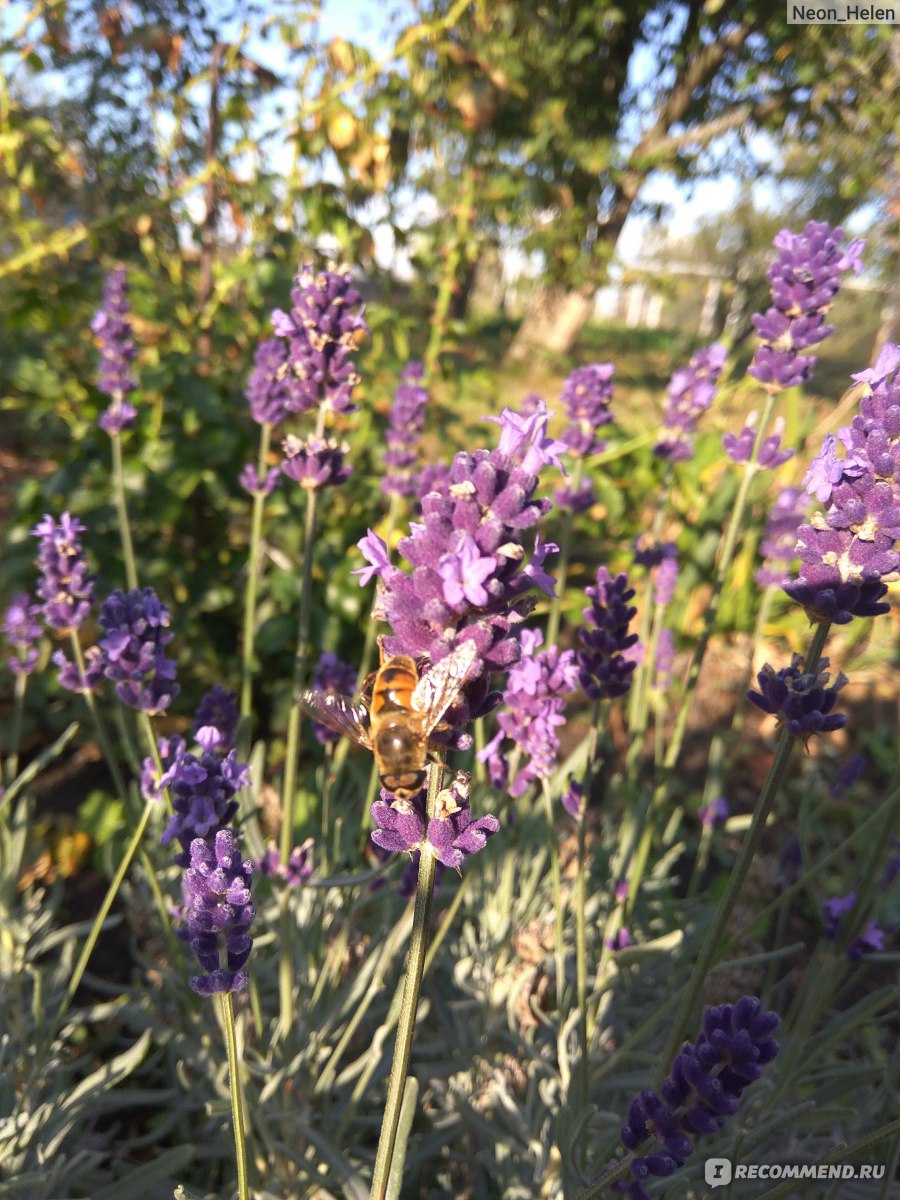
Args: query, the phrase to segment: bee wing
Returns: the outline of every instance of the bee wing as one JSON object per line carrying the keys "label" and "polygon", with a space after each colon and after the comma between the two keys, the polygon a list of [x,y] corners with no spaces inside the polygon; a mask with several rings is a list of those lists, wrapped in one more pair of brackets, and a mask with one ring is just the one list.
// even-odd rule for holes
{"label": "bee wing", "polygon": [[368,726],[368,712],[365,706],[354,702],[348,697],[339,694],[308,690],[304,690],[299,697],[300,703],[305,712],[314,720],[347,737],[368,749],[372,749]]}
{"label": "bee wing", "polygon": [[420,680],[411,697],[412,708],[424,716],[424,736],[428,736],[438,724],[446,711],[457,697],[465,683],[469,671],[477,656],[477,650],[472,640],[465,640],[457,648],[429,670]]}

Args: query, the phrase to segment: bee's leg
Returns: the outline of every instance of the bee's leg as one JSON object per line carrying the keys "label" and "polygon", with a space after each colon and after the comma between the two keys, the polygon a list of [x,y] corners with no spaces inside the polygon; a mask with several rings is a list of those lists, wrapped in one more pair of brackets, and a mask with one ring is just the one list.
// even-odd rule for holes
{"label": "bee's leg", "polygon": [[385,664],[386,656],[384,646],[384,635],[379,635],[377,638],[377,643],[379,655],[379,668]]}

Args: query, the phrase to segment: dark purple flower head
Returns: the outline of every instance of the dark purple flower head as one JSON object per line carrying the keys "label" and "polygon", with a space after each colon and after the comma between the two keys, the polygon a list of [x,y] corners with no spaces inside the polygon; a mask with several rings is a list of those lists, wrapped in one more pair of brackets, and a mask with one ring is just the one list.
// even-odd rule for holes
{"label": "dark purple flower head", "polygon": [[625,949],[630,946],[635,944],[632,936],[627,928],[623,926],[617,931],[615,935],[606,940],[606,944],[608,949],[614,952]]}
{"label": "dark purple flower head", "polygon": [[814,673],[803,673],[803,656],[795,654],[789,667],[776,671],[767,663],[757,675],[760,692],[748,691],[747,696],[762,711],[776,716],[792,735],[800,737],[805,741],[814,734],[834,731],[844,726],[848,719],[846,715],[834,712],[840,689],[847,683],[847,677],[840,672],[832,685],[827,686],[829,678],[827,657],[821,659]]}
{"label": "dark purple flower head", "polygon": [[155,714],[165,711],[181,688],[175,681],[176,663],[165,656],[164,647],[172,640],[170,612],[151,588],[113,592],[102,605],[99,621],[106,635],[98,642],[103,653],[104,674],[115,683],[117,696],[129,707]]}
{"label": "dark purple flower head", "polygon": [[81,670],[76,662],[70,660],[62,650],[55,651],[52,656],[52,661],[59,671],[58,682],[65,690],[78,694],[93,694],[99,686],[104,676],[104,659],[100,646],[92,646],[83,651],[84,669]]}
{"label": "dark purple flower head", "polygon": [[658,567],[669,558],[677,563],[678,553],[676,544],[672,542],[654,542],[639,536],[633,543],[635,564],[650,569]]}
{"label": "dark purple flower head", "polygon": [[[885,582],[900,570],[900,380],[897,368],[900,352],[890,344],[883,349],[875,366],[860,374],[858,382],[864,392],[859,409],[850,426],[839,431],[836,439],[829,435],[806,477],[807,489],[827,506],[824,512],[817,512],[798,531],[797,552],[801,559],[799,577],[784,586],[787,594],[804,606],[812,620],[847,623],[855,616],[873,616],[888,611]],[[842,458],[837,453],[838,442],[845,449]]]}
{"label": "dark purple flower head", "polygon": [[799,488],[788,487],[781,490],[768,515],[765,532],[760,548],[764,559],[762,567],[756,572],[755,578],[761,587],[782,586],[787,580],[787,567],[795,558],[798,527],[802,523],[806,508],[805,495]]}
{"label": "dark purple flower head", "polygon": [[362,298],[352,284],[349,270],[315,272],[309,264],[301,268],[291,294],[292,306],[288,313],[276,309],[271,316],[276,337],[285,339],[288,347],[288,362],[285,379],[289,384],[290,400],[286,407],[292,412],[301,412],[318,407],[326,407],[335,412],[348,413],[356,409],[352,399],[353,389],[359,381],[351,356],[369,330],[363,316]]}
{"label": "dark purple flower head", "polygon": [[9,646],[15,653],[8,661],[9,670],[15,675],[26,676],[33,672],[39,656],[38,645],[42,631],[38,618],[41,612],[41,606],[32,602],[27,594],[23,593],[15,596],[5,610],[2,629]]}
{"label": "dark purple flower head", "polygon": [[[313,687],[316,691],[348,696],[353,694],[356,688],[357,672],[355,668],[341,660],[333,652],[324,652],[321,656],[315,670],[313,678]],[[312,727],[315,738],[323,745],[329,745],[338,741],[340,736],[337,732],[318,722],[314,722]]]}
{"label": "dark purple flower head", "polygon": [[[559,466],[559,444],[546,437],[548,412],[543,404],[528,417],[505,410],[499,421],[502,433],[497,449],[458,453],[454,459],[446,491],[429,493],[422,500],[422,521],[411,524],[410,535],[399,541],[399,552],[411,567],[410,574],[391,564],[384,543],[371,532],[358,544],[370,565],[356,572],[364,584],[375,575],[380,580],[376,606],[394,632],[384,640],[387,653],[429,657],[436,664],[462,640],[473,640],[479,655],[479,672],[508,668],[519,656],[516,629],[531,607],[526,594],[536,585],[552,593],[552,581],[543,569],[543,557],[551,547],[536,542],[531,564],[527,563],[522,534],[548,512],[551,502],[534,498],[540,470],[549,463]],[[470,690],[470,715],[482,715]]]}
{"label": "dark purple flower head", "polygon": [[414,471],[416,460],[416,449],[424,427],[425,411],[429,397],[427,389],[423,386],[424,368],[420,362],[412,361],[406,367],[401,377],[401,382],[395,392],[386,435],[387,448],[384,455],[386,473],[381,482],[382,492],[403,497],[413,495],[416,489],[416,479]]}
{"label": "dark purple flower head", "polygon": [[289,360],[289,342],[282,338],[272,337],[262,341],[257,348],[254,357],[254,367],[249,377],[245,392],[253,420],[259,424],[273,426],[281,424],[292,409],[294,380],[291,376]]}
{"label": "dark purple flower head", "polygon": [[845,250],[842,244],[843,232],[839,227],[832,230],[828,223],[810,221],[801,235],[784,229],[775,236],[774,245],[779,252],[768,271],[773,303],[764,315],[754,314],[753,322],[761,343],[747,372],[770,392],[805,383],[811,378],[816,358],[799,352],[829,337],[835,327],[825,324],[824,318],[840,288],[842,274],[850,269],[859,274],[863,241],[851,241]]}
{"label": "dark purple flower head", "polygon": [[333,438],[324,439],[311,435],[303,439],[290,434],[283,443],[285,458],[281,468],[283,473],[306,489],[315,490],[344,483],[351,473],[351,468],[344,463],[344,456],[350,448],[346,442],[339,443]]}
{"label": "dark purple flower head", "polygon": [[698,811],[698,815],[704,828],[711,829],[725,821],[731,812],[726,796],[719,796],[708,805],[701,806]]}
{"label": "dark purple flower head", "polygon": [[885,948],[885,931],[880,928],[877,921],[871,920],[865,927],[862,933],[850,943],[847,949],[847,958],[853,961],[857,960],[868,954],[882,952]]}
{"label": "dark purple flower head", "polygon": [[223,754],[233,748],[237,724],[239,716],[237,694],[216,683],[202,696],[196,711],[193,727],[193,738],[203,749]]}
{"label": "dark purple flower head", "polygon": [[844,763],[836,775],[830,787],[831,796],[838,798],[859,781],[869,764],[869,760],[865,754],[857,754]]}
{"label": "dark purple flower head", "polygon": [[[188,852],[195,838],[210,839],[229,824],[237,811],[236,792],[250,784],[249,768],[237,761],[235,751],[230,751],[224,758],[205,750],[199,757],[185,751],[183,741],[173,738],[165,748],[167,753],[163,758],[165,770],[161,779],[149,778],[151,795],[167,787],[171,798],[173,814],[161,837],[163,845],[177,839],[183,851],[173,857],[177,865],[187,866]],[[145,761],[142,781],[155,775],[152,763]]]}
{"label": "dark purple flower head", "polygon": [[521,658],[510,670],[503,699],[505,707],[496,720],[500,730],[496,736],[478,755],[482,762],[501,756],[500,746],[505,736],[511,739],[527,758],[509,785],[509,794],[517,798],[523,796],[535,779],[548,779],[554,770],[559,752],[558,727],[564,723],[565,696],[578,686],[578,669],[574,652],[570,650],[562,651],[555,644],[540,652],[544,634],[537,630],[524,630],[521,635]]}
{"label": "dark purple flower head", "polygon": [[596,497],[593,482],[589,479],[585,479],[577,488],[567,485],[555,490],[553,494],[553,500],[557,507],[563,510],[570,510],[576,514],[586,511],[595,503]]}
{"label": "dark purple flower head", "polygon": [[613,420],[609,408],[614,390],[612,380],[615,368],[611,363],[597,363],[575,369],[567,378],[563,386],[562,397],[570,424],[562,436],[562,440],[574,455],[584,457],[601,453],[606,444],[596,437],[599,429]]}
{"label": "dark purple flower head", "polygon": [[[157,738],[157,749],[162,770],[157,768],[155,760],[149,756],[144,758],[140,777],[141,793],[146,800],[158,801],[163,798],[164,791],[174,779],[179,761],[186,751],[185,739],[176,736],[169,738],[163,737]],[[184,773],[190,774],[190,769]]]}
{"label": "dark purple flower head", "polygon": [[[718,1131],[737,1110],[744,1090],[762,1074],[763,1067],[774,1059],[780,1048],[772,1036],[779,1022],[777,1013],[764,1011],[758,998],[744,995],[735,1005],[727,1004],[705,1010],[702,1032],[694,1043],[686,1043],[674,1061],[670,1074],[662,1083],[659,1095],[647,1088],[631,1102],[620,1136],[623,1144],[630,1152],[648,1148],[644,1144],[653,1139],[650,1151],[632,1160],[631,1169],[637,1185],[649,1176],[668,1176],[683,1165],[693,1151],[694,1138]],[[642,1190],[631,1195],[648,1195]]]}
{"label": "dark purple flower head", "polygon": [[654,453],[673,462],[689,460],[693,455],[693,437],[699,418],[711,405],[727,355],[726,348],[717,342],[693,354],[687,368],[679,368],[673,375],[668,388],[668,399],[664,422],[664,434],[654,448]]}
{"label": "dark purple flower head", "polygon": [[64,511],[58,524],[51,516],[45,515],[31,533],[40,539],[37,563],[40,574],[37,586],[37,595],[43,602],[42,609],[45,622],[48,627],[64,633],[78,629],[88,616],[94,589],[94,577],[89,574],[84,558],[79,535],[87,529],[78,519]]}
{"label": "dark purple flower head", "polygon": [[104,285],[102,304],[90,323],[100,351],[99,389],[112,398],[112,403],[99,419],[99,426],[111,436],[117,435],[132,424],[138,412],[126,398],[137,387],[131,370],[136,354],[136,348],[133,340],[125,270],[120,268],[108,274]]}
{"label": "dark purple flower head", "polygon": [[[730,433],[724,434],[722,438],[723,449],[735,463],[747,463],[750,459],[757,434],[756,429],[758,414],[750,413],[740,434],[736,436]],[[781,439],[784,429],[784,420],[780,416],[774,423],[770,434],[762,441],[757,459],[757,466],[761,469],[774,469],[794,456],[795,450],[781,450]]]}
{"label": "dark purple flower head", "polygon": [[242,860],[235,834],[229,829],[220,829],[214,839],[196,838],[190,843],[190,865],[185,873],[183,885],[189,944],[205,973],[190,978],[190,987],[200,995],[209,995],[243,990],[249,984],[245,968],[252,946],[249,930],[255,915],[251,894],[252,862]]}
{"label": "dark purple flower head", "polygon": [[585,590],[592,604],[583,610],[585,626],[577,632],[583,648],[578,654],[579,676],[581,684],[588,696],[595,700],[620,697],[628,692],[636,662],[625,660],[624,653],[638,642],[638,634],[628,634],[628,626],[637,609],[628,604],[634,595],[634,589],[629,587],[626,575],[621,572],[614,580],[604,565],[597,570],[596,585]]}
{"label": "dark purple flower head", "polygon": [[427,841],[439,864],[458,870],[466,857],[482,849],[488,838],[499,830],[499,821],[489,814],[473,821],[469,801],[470,778],[467,772],[459,771],[450,786],[438,793],[435,814],[431,820],[426,819],[424,790],[408,803],[393,802],[390,793],[382,791],[382,798],[372,805],[371,813],[378,827],[371,835],[372,842],[383,851],[416,853]]}
{"label": "dark purple flower head", "polygon": [[857,901],[857,894],[854,890],[842,897],[835,897],[823,903],[824,926],[824,933],[826,938],[831,941],[837,940],[844,915],[853,909]]}
{"label": "dark purple flower head", "polygon": [[583,785],[576,780],[574,776],[570,776],[567,788],[561,797],[561,802],[565,810],[574,820],[579,821],[583,818],[586,809],[586,805]]}
{"label": "dark purple flower head", "polygon": [[281,467],[277,466],[267,470],[264,476],[259,475],[257,467],[248,462],[239,474],[238,481],[240,485],[248,494],[268,496],[274,491],[281,475]]}

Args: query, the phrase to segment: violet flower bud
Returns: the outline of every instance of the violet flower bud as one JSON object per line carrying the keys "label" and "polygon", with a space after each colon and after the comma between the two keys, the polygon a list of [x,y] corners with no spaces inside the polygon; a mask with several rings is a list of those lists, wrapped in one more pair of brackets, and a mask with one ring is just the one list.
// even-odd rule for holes
{"label": "violet flower bud", "polygon": [[800,737],[805,741],[814,734],[834,731],[846,725],[848,716],[833,711],[837,703],[839,691],[849,680],[840,672],[831,685],[826,686],[830,677],[827,670],[829,659],[821,658],[814,673],[803,673],[803,656],[795,654],[789,667],[776,671],[767,663],[757,675],[760,692],[747,691],[748,700],[763,711],[776,716],[792,735]]}
{"label": "violet flower bud", "polygon": [[165,711],[181,688],[175,681],[176,663],[165,656],[163,648],[172,640],[170,612],[151,588],[113,591],[102,606],[99,620],[106,636],[98,642],[103,653],[104,674],[116,684],[116,693],[125,705],[152,715]]}
{"label": "violet flower bud", "polygon": [[43,630],[37,619],[41,612],[41,606],[32,602],[27,594],[22,593],[15,596],[6,608],[3,619],[2,630],[9,646],[15,653],[7,660],[9,669],[14,675],[26,676],[32,673],[37,663],[39,654],[38,645]]}
{"label": "violet flower bud", "polygon": [[190,947],[205,972],[190,978],[190,987],[200,995],[210,995],[243,990],[249,985],[245,967],[253,944],[248,931],[255,916],[250,887],[254,863],[241,860],[236,835],[229,829],[218,830],[213,841],[198,837],[190,843],[190,865],[184,876],[185,911]]}
{"label": "violet flower bud", "polygon": [[76,631],[88,616],[94,589],[94,576],[88,573],[79,536],[87,528],[77,519],[64,511],[58,524],[51,516],[45,515],[31,533],[40,539],[37,563],[40,575],[37,586],[37,595],[43,601],[42,612],[47,626],[62,633]]}
{"label": "violet flower bud", "polygon": [[120,267],[109,274],[104,284],[102,304],[90,323],[100,351],[99,389],[112,398],[112,402],[99,419],[99,427],[111,436],[116,436],[132,425],[138,413],[127,397],[137,386],[132,373],[132,364],[136,355],[136,347],[133,339],[125,269]]}

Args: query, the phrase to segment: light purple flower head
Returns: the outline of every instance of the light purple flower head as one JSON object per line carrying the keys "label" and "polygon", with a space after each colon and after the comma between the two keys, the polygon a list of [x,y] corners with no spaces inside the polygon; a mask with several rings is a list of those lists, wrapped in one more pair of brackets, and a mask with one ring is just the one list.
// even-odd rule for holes
{"label": "light purple flower head", "polygon": [[201,698],[196,711],[193,726],[193,738],[203,749],[223,754],[233,748],[236,730],[239,716],[237,695],[235,691],[226,689],[221,684],[214,684]]}
{"label": "light purple flower head", "polygon": [[[840,429],[836,440],[830,434],[806,478],[807,488],[827,507],[798,528],[797,553],[801,560],[799,577],[785,586],[784,591],[805,608],[812,621],[846,624],[854,617],[875,616],[888,611],[886,580],[894,577],[900,568],[900,404],[900,351],[890,344],[883,349],[875,366],[862,373],[859,381],[864,391],[859,411],[848,428]],[[838,442],[844,448],[843,458],[837,455]]]}
{"label": "light purple flower head", "polygon": [[257,495],[268,496],[273,492],[281,476],[281,467],[277,466],[267,470],[263,476],[259,476],[258,469],[255,465],[247,463],[239,474],[238,481],[241,487],[252,496]]}
{"label": "light purple flower head", "polygon": [[39,654],[38,645],[43,630],[37,618],[41,612],[41,606],[32,602],[27,594],[23,593],[15,596],[5,610],[2,629],[9,646],[16,653],[8,659],[9,670],[15,675],[26,676],[32,673],[37,663]]}
{"label": "light purple flower head", "polygon": [[221,829],[213,839],[197,838],[190,843],[190,865],[185,873],[183,885],[189,944],[205,973],[190,977],[190,986],[197,993],[205,996],[243,990],[249,985],[245,968],[252,946],[249,930],[255,915],[251,893],[252,861],[242,861],[237,838],[231,829]]}
{"label": "light purple flower head", "polygon": [[346,442],[339,443],[333,438],[326,439],[311,435],[302,439],[290,434],[283,443],[285,458],[281,468],[283,474],[300,484],[304,489],[317,490],[345,482],[351,474],[351,468],[344,463],[344,457],[350,448]]}
{"label": "light purple flower head", "polygon": [[715,343],[696,352],[689,361],[689,365],[676,370],[669,383],[663,435],[654,448],[655,454],[672,462],[684,461],[693,457],[693,437],[700,417],[711,405],[727,356],[727,351],[723,345]]}
{"label": "light purple flower head", "polygon": [[654,688],[661,692],[667,691],[671,684],[673,670],[675,658],[675,643],[673,631],[665,627],[660,630],[655,659],[653,684]]}
{"label": "light purple flower head", "polygon": [[[527,758],[508,788],[510,795],[520,798],[536,779],[547,779],[552,775],[559,753],[558,727],[564,724],[565,696],[578,686],[578,668],[574,652],[570,650],[561,651],[556,644],[540,651],[543,635],[539,630],[524,630],[521,635],[521,658],[510,670],[503,699],[505,707],[498,716],[499,733],[479,754],[480,761],[488,761],[501,756],[500,746],[505,736],[510,738]],[[499,768],[493,767],[491,773],[495,777]]]}
{"label": "light purple flower head", "polygon": [[309,838],[300,845],[292,849],[286,864],[281,862],[279,850],[274,846],[270,846],[263,858],[256,863],[256,871],[264,877],[281,880],[289,887],[296,888],[305,884],[312,875],[314,868],[312,858],[313,839]]}
{"label": "light purple flower head", "polygon": [[282,423],[289,412],[294,411],[294,381],[291,376],[289,343],[285,338],[273,337],[262,341],[257,348],[254,357],[254,367],[249,377],[245,392],[253,420],[262,425],[276,426]]}
{"label": "light purple flower head", "polygon": [[[758,413],[750,413],[740,434],[736,436],[730,433],[725,433],[722,438],[723,449],[736,464],[749,462],[757,434]],[[784,429],[784,418],[778,417],[774,423],[770,434],[762,441],[757,459],[757,466],[761,469],[774,469],[794,456],[795,450],[781,450],[781,439]]]}
{"label": "light purple flower head", "polygon": [[351,395],[359,380],[351,355],[369,330],[363,316],[362,298],[353,285],[350,270],[316,271],[308,264],[300,269],[291,293],[292,307],[288,313],[276,309],[271,316],[276,337],[285,339],[288,349],[288,367],[284,379],[289,383],[290,401],[286,407],[293,412],[301,412],[322,406],[340,414],[356,411]]}
{"label": "light purple flower head", "polygon": [[597,570],[596,585],[585,590],[592,604],[583,610],[585,626],[578,631],[578,637],[584,648],[578,654],[580,682],[587,695],[595,700],[620,697],[628,692],[636,663],[625,658],[624,653],[638,642],[638,635],[628,633],[628,626],[637,609],[627,603],[634,597],[634,589],[629,587],[626,575],[621,572],[614,580],[604,565]]}
{"label": "light purple flower head", "polygon": [[[574,775],[570,775],[566,791],[561,795],[561,802],[565,810],[576,822],[583,819],[586,809],[586,804],[583,785],[575,779]],[[504,782],[504,791],[506,786]]]}
{"label": "light purple flower head", "polygon": [[[447,491],[430,493],[422,499],[422,521],[412,523],[409,536],[399,540],[399,552],[411,567],[410,574],[390,563],[385,544],[372,532],[358,543],[369,565],[356,572],[364,584],[375,575],[380,580],[376,606],[393,631],[384,641],[387,653],[427,656],[436,664],[463,640],[472,640],[478,653],[478,663],[469,676],[510,667],[519,656],[517,628],[532,607],[527,594],[535,585],[552,592],[552,582],[541,564],[550,547],[538,542],[528,564],[522,535],[550,509],[550,501],[535,498],[539,472],[549,463],[559,466],[559,444],[546,436],[549,413],[543,403],[528,417],[505,410],[500,418],[501,440],[495,451],[460,452],[454,459]],[[469,712],[459,723],[490,710],[486,681],[481,679],[467,693]]]}
{"label": "light purple flower head", "polygon": [[730,814],[729,802],[725,796],[719,796],[707,805],[701,806],[698,810],[698,815],[704,828],[711,829],[720,824],[724,823]]}
{"label": "light purple flower head", "polygon": [[837,939],[844,916],[853,909],[857,901],[857,894],[854,890],[841,897],[834,897],[823,903],[824,926],[824,934],[828,940],[833,941]]}
{"label": "light purple flower head", "polygon": [[378,827],[371,835],[372,842],[381,849],[390,852],[416,852],[427,842],[442,866],[458,869],[469,855],[482,849],[488,838],[499,830],[499,823],[495,817],[488,815],[472,820],[469,799],[470,781],[468,773],[459,771],[450,786],[438,794],[435,816],[429,821],[426,816],[424,791],[407,804],[391,803],[390,793],[382,792],[382,798],[372,805],[371,813]]}
{"label": "light purple flower head", "polygon": [[567,377],[563,386],[562,397],[570,423],[562,436],[562,440],[574,455],[584,457],[601,453],[605,447],[605,443],[596,437],[598,430],[613,420],[609,408],[614,390],[612,379],[616,367],[611,363],[597,363],[578,368]]}
{"label": "light purple flower head", "polygon": [[175,681],[176,663],[165,656],[164,647],[172,640],[170,612],[151,588],[113,591],[102,606],[99,620],[105,635],[99,643],[103,656],[104,674],[115,683],[117,696],[128,706],[152,714],[164,712],[181,688]]}
{"label": "light purple flower head", "polygon": [[102,304],[90,323],[100,351],[99,389],[111,397],[112,403],[99,419],[100,428],[111,436],[117,435],[133,424],[137,414],[136,410],[126,397],[137,387],[131,368],[136,355],[127,296],[126,274],[123,267],[109,273],[104,284]]}
{"label": "light purple flower head", "polygon": [[65,690],[78,694],[86,695],[95,693],[104,678],[104,658],[100,647],[95,645],[84,650],[82,655],[84,666],[83,672],[76,662],[70,660],[62,650],[55,651],[52,656],[52,662],[58,669],[58,682]]}
{"label": "light purple flower head", "polygon": [[[250,783],[249,768],[238,761],[233,750],[223,757],[206,750],[199,756],[186,752],[182,739],[173,739],[164,746],[163,764],[166,769],[160,779],[151,779],[145,794],[161,794],[164,787],[168,789],[172,804],[173,814],[161,837],[162,845],[176,839],[182,850],[174,856],[175,864],[187,867],[192,844],[195,838],[210,840],[221,830],[230,824],[239,807],[235,795]],[[145,760],[142,781],[146,784],[145,776],[155,776],[152,760]]]}
{"label": "light purple flower head", "polygon": [[756,572],[755,578],[761,587],[780,586],[788,581],[787,567],[796,557],[797,531],[805,516],[806,506],[805,493],[794,487],[782,488],[769,512],[764,535],[760,548],[764,559],[762,567]]}
{"label": "light purple flower head", "polygon": [[835,327],[825,324],[825,318],[840,288],[842,274],[849,269],[858,274],[862,268],[861,255],[865,242],[856,240],[843,247],[843,231],[839,228],[832,229],[827,223],[810,221],[801,235],[783,228],[776,236],[773,244],[779,252],[768,271],[773,304],[764,314],[753,314],[753,322],[761,343],[747,372],[770,393],[808,382],[814,370],[816,358],[799,352],[829,337]]}
{"label": "light purple flower head", "polygon": [[404,497],[413,495],[417,487],[414,469],[416,462],[416,450],[424,427],[425,411],[429,397],[427,389],[423,386],[424,368],[421,362],[413,361],[406,366],[394,395],[386,436],[387,448],[384,455],[386,473],[380,484],[384,493]]}
{"label": "light purple flower head", "polygon": [[36,593],[43,602],[42,610],[46,626],[63,633],[78,629],[88,616],[94,591],[94,577],[88,572],[79,535],[87,529],[78,519],[64,511],[58,524],[50,515],[45,515],[31,533],[40,539],[37,563],[40,574]]}

